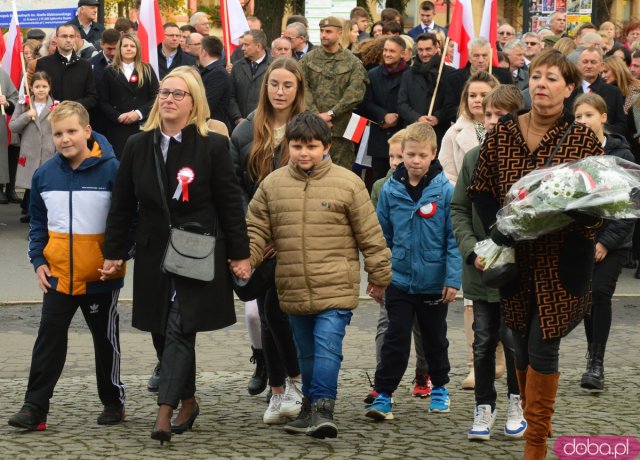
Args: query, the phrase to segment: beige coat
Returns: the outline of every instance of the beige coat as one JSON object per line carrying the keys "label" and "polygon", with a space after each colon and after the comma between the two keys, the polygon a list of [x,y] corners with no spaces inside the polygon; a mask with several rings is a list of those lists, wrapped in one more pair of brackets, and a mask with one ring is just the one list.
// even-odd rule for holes
{"label": "beige coat", "polygon": [[249,205],[247,216],[252,266],[261,264],[265,244],[273,239],[277,252],[276,285],[282,310],[288,314],[307,315],[334,308],[352,310],[358,306],[360,278],[359,249],[363,254],[369,283],[386,287],[391,279],[390,251],[387,247],[380,225],[363,182],[352,172],[335,164],[328,158],[319,163],[309,175],[292,164],[274,171],[262,182]]}
{"label": "beige coat", "polygon": [[464,157],[468,151],[479,145],[474,126],[472,121],[464,116],[460,116],[452,126],[447,131],[442,141],[440,151],[438,158],[449,181],[455,186],[459,174],[461,170]]}
{"label": "beige coat", "polygon": [[52,134],[51,125],[49,119],[50,111],[53,101],[49,98],[47,105],[36,118],[33,122],[28,114],[29,107],[22,104],[17,105],[12,118],[9,124],[12,133],[17,133],[21,135],[20,150],[20,154],[16,177],[16,186],[27,189],[31,189],[31,180],[35,170],[54,155],[55,151]]}

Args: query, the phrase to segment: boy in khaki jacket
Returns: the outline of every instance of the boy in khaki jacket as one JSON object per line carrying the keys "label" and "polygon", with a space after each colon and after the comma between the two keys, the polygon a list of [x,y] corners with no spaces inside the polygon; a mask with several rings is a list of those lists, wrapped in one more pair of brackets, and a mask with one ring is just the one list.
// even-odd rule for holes
{"label": "boy in khaki jacket", "polygon": [[368,294],[381,303],[384,290],[391,278],[390,253],[363,182],[352,172],[332,163],[329,153],[331,145],[331,132],[325,121],[310,112],[302,112],[288,124],[285,136],[290,157],[288,166],[276,170],[262,182],[249,206],[247,218],[251,247],[252,267],[262,263],[264,246],[270,241],[274,242],[277,253],[276,284],[282,310],[289,314],[302,374],[304,401],[299,417],[285,426],[288,433],[304,433],[319,438],[336,438],[338,429],[333,419],[338,377],[342,356],[342,343],[346,328],[358,303],[360,278],[359,251],[363,252],[365,268],[369,275]]}

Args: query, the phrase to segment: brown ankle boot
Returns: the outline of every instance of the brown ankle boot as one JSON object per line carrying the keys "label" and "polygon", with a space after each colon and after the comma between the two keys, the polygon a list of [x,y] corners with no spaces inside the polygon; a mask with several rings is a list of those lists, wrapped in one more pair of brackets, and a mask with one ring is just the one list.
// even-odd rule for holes
{"label": "brown ankle boot", "polygon": [[554,412],[554,407],[558,386],[560,373],[548,374],[541,374],[529,366],[526,377],[526,402],[524,412],[524,417],[528,424],[527,429],[524,435],[526,442],[524,460],[537,460],[546,458],[547,452],[547,438],[551,433],[551,418]]}

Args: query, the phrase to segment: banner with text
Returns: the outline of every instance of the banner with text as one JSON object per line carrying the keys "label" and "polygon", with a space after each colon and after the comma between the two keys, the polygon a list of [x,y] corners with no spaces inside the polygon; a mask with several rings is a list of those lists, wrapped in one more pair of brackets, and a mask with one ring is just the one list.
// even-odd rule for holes
{"label": "banner with text", "polygon": [[[33,28],[53,28],[61,24],[69,21],[75,17],[77,8],[77,0],[41,0],[37,2],[30,0],[17,0],[16,3],[18,11],[19,22],[22,29]],[[11,2],[7,1],[0,1],[0,28],[8,28],[10,23],[12,11]]]}

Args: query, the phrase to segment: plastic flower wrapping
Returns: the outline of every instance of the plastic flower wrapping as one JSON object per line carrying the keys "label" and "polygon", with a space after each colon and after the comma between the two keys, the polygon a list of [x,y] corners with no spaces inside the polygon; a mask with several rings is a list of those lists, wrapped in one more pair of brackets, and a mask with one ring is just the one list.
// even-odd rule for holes
{"label": "plastic flower wrapping", "polygon": [[[612,220],[640,218],[640,166],[615,156],[592,156],[584,159],[551,167],[537,169],[524,176],[512,186],[505,198],[505,206],[498,212],[496,225],[499,231],[517,241],[536,239],[540,236],[556,231],[570,224],[574,220],[565,214],[566,211],[574,211]],[[516,262],[512,249],[503,254],[504,248],[497,245],[490,240],[485,240],[476,244],[475,251],[485,266],[485,274],[488,268]]]}

